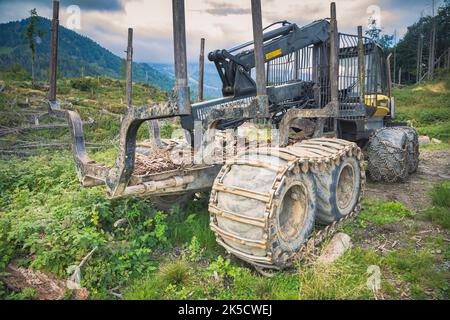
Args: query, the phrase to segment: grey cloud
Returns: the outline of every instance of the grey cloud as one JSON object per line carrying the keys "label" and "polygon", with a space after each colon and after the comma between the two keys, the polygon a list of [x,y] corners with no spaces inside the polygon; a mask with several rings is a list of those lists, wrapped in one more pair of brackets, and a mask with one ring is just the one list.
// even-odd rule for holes
{"label": "grey cloud", "polygon": [[[380,5],[386,9],[403,9],[415,7],[421,7],[425,8],[427,7],[431,7],[431,0],[430,1],[424,0],[381,0]],[[441,1],[437,0],[436,2],[437,4]]]}
{"label": "grey cloud", "polygon": [[[188,10],[203,13],[205,18],[204,27],[197,27],[192,30],[192,21],[187,20],[188,55],[190,61],[198,61],[199,38],[206,36],[208,50],[230,47],[238,43],[251,39],[251,17],[247,16],[251,14],[250,1],[246,0],[187,0],[186,4]],[[98,0],[91,1],[82,0],[60,0],[64,8],[72,4],[78,4],[82,11],[82,28],[79,32],[93,39],[120,56],[124,56],[127,37],[126,32],[128,25],[133,23],[133,12],[127,12],[131,16],[127,19],[124,7],[128,2],[136,2],[139,10],[140,3],[150,5],[170,7],[170,0]],[[392,34],[396,28],[399,36],[403,35],[406,26],[411,24],[419,18],[422,8],[430,7],[431,0],[337,0],[339,28],[341,32],[355,33],[357,25],[367,26],[368,14],[366,10],[369,5],[379,5],[382,11],[382,25],[385,32]],[[170,9],[166,9],[168,21],[153,25],[150,18],[153,12],[149,12],[149,22],[141,23],[136,26],[135,33],[135,61],[172,62],[173,51]],[[316,19],[329,17],[329,1],[305,0],[262,0],[264,26],[276,21],[286,19],[304,26]],[[41,15],[51,17],[51,0],[0,0],[0,22],[27,17],[29,9],[36,7]]]}
{"label": "grey cloud", "polygon": [[72,5],[79,5],[82,10],[85,9],[91,10],[108,11],[120,11],[124,9],[123,3],[119,0],[97,0],[93,1],[89,0],[61,0],[61,4],[65,6]]}
{"label": "grey cloud", "polygon": [[220,16],[237,15],[246,15],[251,13],[251,9],[249,8],[243,8],[227,2],[217,2],[209,1],[209,7],[204,11],[212,15]]}

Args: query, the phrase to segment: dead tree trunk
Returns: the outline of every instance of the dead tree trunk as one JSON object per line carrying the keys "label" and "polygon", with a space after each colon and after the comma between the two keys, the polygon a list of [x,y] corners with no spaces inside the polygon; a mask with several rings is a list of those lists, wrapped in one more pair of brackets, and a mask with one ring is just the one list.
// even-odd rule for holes
{"label": "dead tree trunk", "polygon": [[432,29],[430,35],[430,41],[429,56],[428,75],[428,79],[429,81],[433,80],[434,76],[435,60],[435,54],[436,34],[436,20],[434,15],[435,9],[435,1],[433,0],[432,3]]}
{"label": "dead tree trunk", "polygon": [[126,86],[127,104],[127,108],[131,108],[132,106],[132,66],[133,60],[132,62],[133,56],[133,29],[129,27],[128,32],[128,38],[127,55],[126,74],[127,88]]}

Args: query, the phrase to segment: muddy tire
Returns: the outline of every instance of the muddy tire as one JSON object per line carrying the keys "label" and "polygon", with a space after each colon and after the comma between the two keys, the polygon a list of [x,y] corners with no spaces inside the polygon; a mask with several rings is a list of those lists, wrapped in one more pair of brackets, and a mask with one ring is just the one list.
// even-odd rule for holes
{"label": "muddy tire", "polygon": [[305,145],[301,143],[282,149],[259,150],[259,154],[251,151],[228,160],[215,180],[211,194],[209,209],[211,217],[211,228],[216,235],[217,242],[233,255],[256,266],[264,268],[284,269],[292,266],[296,256],[310,236],[314,226],[317,210],[317,195],[313,172],[331,172],[332,168],[353,152],[362,158],[359,148],[355,145],[346,141],[334,139],[312,139],[312,143],[320,143],[325,145]]}
{"label": "muddy tire", "polygon": [[419,135],[416,129],[409,127],[401,127],[401,128],[405,133],[407,137],[407,145],[408,173],[411,174],[416,172],[418,168],[419,162],[419,157],[420,153],[419,148]]}
{"label": "muddy tire", "polygon": [[354,156],[346,158],[337,165],[329,172],[318,172],[314,174],[317,191],[317,222],[321,224],[328,225],[345,217],[354,211],[362,199],[365,177],[364,171],[361,167],[361,162]]}
{"label": "muddy tire", "polygon": [[401,128],[397,128],[383,128],[376,131],[374,133],[370,138],[367,150],[368,162],[368,170],[370,178],[374,181],[399,182],[403,182],[407,177],[409,172],[408,157],[408,137],[405,131]]}
{"label": "muddy tire", "polygon": [[[284,268],[290,265],[290,260],[308,238],[313,228],[315,219],[315,191],[313,179],[307,174],[299,174],[293,171],[288,171],[289,161],[282,158],[275,154],[250,154],[236,157],[225,165],[215,182],[211,196],[209,210],[211,214],[211,228],[216,234],[218,243],[242,260],[264,267]],[[286,157],[295,158],[286,154]]]}
{"label": "muddy tire", "polygon": [[170,212],[170,210],[176,206],[178,206],[180,210],[185,211],[189,203],[189,201],[193,198],[194,194],[190,192],[185,193],[173,195],[163,196],[156,196],[151,198],[150,200],[156,209],[166,212]]}

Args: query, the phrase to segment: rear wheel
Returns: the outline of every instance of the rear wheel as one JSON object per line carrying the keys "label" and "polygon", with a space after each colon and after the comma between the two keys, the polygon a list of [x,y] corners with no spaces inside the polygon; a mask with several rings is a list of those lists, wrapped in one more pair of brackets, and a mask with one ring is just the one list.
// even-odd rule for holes
{"label": "rear wheel", "polygon": [[375,181],[398,182],[404,181],[408,175],[409,171],[408,158],[408,137],[405,131],[401,128],[394,128],[383,128],[376,131],[374,133],[370,138],[367,150],[368,160],[368,169],[371,179]]}
{"label": "rear wheel", "polygon": [[361,163],[356,157],[352,156],[345,159],[330,172],[316,173],[315,178],[318,198],[317,207],[317,219],[319,223],[328,225],[343,218],[354,211],[362,197],[363,186],[365,178],[364,170],[361,169]]}

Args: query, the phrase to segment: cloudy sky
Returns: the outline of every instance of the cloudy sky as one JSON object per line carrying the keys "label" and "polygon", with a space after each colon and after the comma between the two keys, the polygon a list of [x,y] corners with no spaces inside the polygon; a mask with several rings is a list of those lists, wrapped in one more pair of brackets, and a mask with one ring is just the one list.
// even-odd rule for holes
{"label": "cloudy sky", "polygon": [[[135,27],[135,60],[142,62],[173,62],[171,0],[61,0],[61,24],[93,39],[116,54],[123,56],[123,52],[126,46],[127,27]],[[200,39],[204,36],[207,40],[207,51],[220,48],[226,48],[251,39],[251,23],[250,0],[186,0],[186,12],[189,61],[197,61]],[[406,31],[406,27],[416,21],[422,14],[426,15],[431,13],[431,0],[336,0],[338,20],[340,31],[355,33],[357,25],[367,26],[369,17],[376,14],[384,31],[392,35],[395,29],[400,38]],[[262,0],[264,25],[281,20],[288,20],[303,25],[317,19],[329,17],[329,0]],[[51,17],[52,0],[0,0],[0,23],[26,18],[31,8],[36,8],[41,16]],[[80,12],[79,16],[75,6],[79,6]],[[436,0],[437,5],[443,1]]]}

